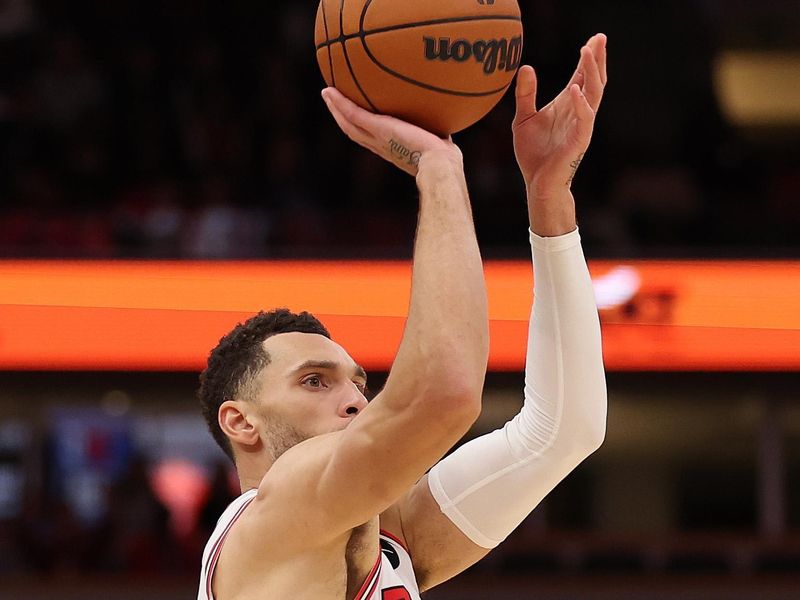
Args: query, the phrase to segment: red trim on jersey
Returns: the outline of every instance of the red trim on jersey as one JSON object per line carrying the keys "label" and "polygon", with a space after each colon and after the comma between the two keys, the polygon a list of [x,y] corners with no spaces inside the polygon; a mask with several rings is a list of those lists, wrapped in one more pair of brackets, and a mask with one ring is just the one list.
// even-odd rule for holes
{"label": "red trim on jersey", "polygon": [[405,543],[396,536],[389,532],[385,530],[381,529],[380,534],[392,540],[401,546],[410,556],[410,552],[408,548]]}
{"label": "red trim on jersey", "polygon": [[380,578],[380,571],[382,560],[382,553],[379,548],[377,560],[361,587],[355,596],[354,600],[368,600],[374,592]]}
{"label": "red trim on jersey", "polygon": [[375,577],[373,583],[368,592],[364,595],[363,600],[369,600],[374,594],[379,587],[380,579],[380,569],[378,573]]}
{"label": "red trim on jersey", "polygon": [[255,495],[245,501],[232,518],[214,545],[210,554],[206,574],[206,594],[209,600],[213,598],[212,585],[213,574],[222,549],[223,544],[232,527],[244,511],[255,498]]}

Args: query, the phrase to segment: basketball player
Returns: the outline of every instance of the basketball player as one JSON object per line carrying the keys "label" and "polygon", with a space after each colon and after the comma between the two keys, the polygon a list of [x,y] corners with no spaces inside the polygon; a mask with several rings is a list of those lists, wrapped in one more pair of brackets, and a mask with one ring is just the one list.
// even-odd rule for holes
{"label": "basketball player", "polygon": [[555,485],[601,444],[605,433],[606,395],[599,326],[591,283],[579,241],[570,184],[589,143],[606,81],[606,37],[597,34],[582,48],[577,70],[566,88],[544,109],[535,108],[536,80],[532,67],[521,67],[516,87],[517,112],[513,127],[516,155],[527,187],[536,298],[531,320],[522,411],[501,429],[471,441],[446,458],[441,459],[478,417],[488,353],[488,326],[486,293],[459,150],[450,139],[442,139],[402,121],[362,110],[333,89],[323,90],[323,98],[346,135],[416,177],[420,198],[410,309],[401,345],[383,390],[369,404],[365,397],[366,373],[312,315],[281,310],[257,315],[228,334],[212,352],[201,380],[200,398],[213,435],[236,464],[243,494],[224,512],[204,552],[198,600],[409,600],[468,568],[505,539]]}

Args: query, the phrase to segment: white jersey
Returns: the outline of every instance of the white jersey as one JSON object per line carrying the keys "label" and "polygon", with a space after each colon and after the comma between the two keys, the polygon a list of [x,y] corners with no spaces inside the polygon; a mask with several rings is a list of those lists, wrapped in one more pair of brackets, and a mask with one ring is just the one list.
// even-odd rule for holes
{"label": "white jersey", "polygon": [[[387,532],[380,530],[380,552],[373,567],[353,600],[421,600],[410,556],[407,550],[399,540]],[[197,600],[214,600],[211,584],[214,572],[226,537],[237,520],[255,498],[257,490],[253,489],[245,492],[231,503],[221,516],[205,548],[203,555],[200,583]],[[268,596],[264,600],[272,600]]]}
{"label": "white jersey", "polygon": [[198,600],[214,600],[212,589],[212,578],[225,540],[232,527],[244,511],[256,497],[257,490],[253,489],[245,492],[233,501],[226,509],[220,517],[214,530],[205,547],[202,560],[201,576],[198,594]]}
{"label": "white jersey", "polygon": [[356,595],[354,600],[421,600],[410,555],[404,545],[396,538],[389,533],[381,530],[380,535],[380,551],[376,563],[359,591]]}

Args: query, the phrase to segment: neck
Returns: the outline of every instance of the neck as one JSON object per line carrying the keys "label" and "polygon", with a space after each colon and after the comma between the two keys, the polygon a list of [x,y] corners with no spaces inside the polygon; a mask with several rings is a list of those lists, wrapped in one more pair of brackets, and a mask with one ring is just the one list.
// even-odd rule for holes
{"label": "neck", "polygon": [[265,465],[265,457],[261,456],[249,456],[237,456],[236,467],[242,493],[250,489],[258,489],[263,478],[274,462],[266,459],[267,464]]}
{"label": "neck", "polygon": [[257,489],[261,481],[256,478],[240,477],[240,484],[241,492],[243,493],[251,489]]}

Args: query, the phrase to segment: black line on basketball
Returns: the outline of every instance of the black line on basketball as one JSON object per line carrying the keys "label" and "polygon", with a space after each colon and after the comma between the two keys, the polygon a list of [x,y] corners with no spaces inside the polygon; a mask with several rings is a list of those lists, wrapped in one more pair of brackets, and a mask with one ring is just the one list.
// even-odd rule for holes
{"label": "black line on basketball", "polygon": [[[342,44],[342,48],[347,65],[354,82],[362,95],[371,108],[373,112],[380,112],[364,91],[357,78],[351,64],[347,50],[345,41],[343,39]],[[343,34],[343,12],[345,0],[341,0],[340,11],[340,30]]]}
{"label": "black line on basketball", "polygon": [[401,80],[421,88],[449,95],[465,97],[481,97],[493,95],[502,92],[508,88],[511,82],[499,88],[492,90],[480,92],[466,92],[442,88],[412,79],[391,69],[380,63],[372,53],[366,43],[366,39],[362,38],[362,44],[367,55],[371,59],[374,64],[387,73]]}
{"label": "black line on basketball", "polygon": [[[321,0],[321,4],[324,27],[325,30],[326,44],[330,37],[327,22],[327,17],[325,7],[325,0]],[[330,45],[328,43],[327,48],[329,62],[329,66],[331,74],[331,85],[335,88],[335,75],[333,67],[332,58],[332,54],[330,49]]]}
{"label": "black line on basketball", "polygon": [[[494,90],[483,92],[463,92],[441,88],[415,80],[399,73],[387,67],[377,60],[368,47],[366,40],[367,35],[364,31],[364,25],[366,14],[372,0],[367,0],[362,10],[359,23],[359,29],[361,42],[365,52],[372,62],[387,73],[401,80],[421,88],[445,94],[466,97],[481,97],[493,95],[507,90],[511,83]],[[435,24],[455,22],[482,20],[493,20],[499,17],[465,17],[461,18],[438,19]],[[406,26],[397,26],[395,27],[385,28],[380,31],[374,30],[369,34],[382,33],[399,29],[406,29],[410,27]],[[500,20],[509,20],[509,17],[500,17]],[[519,17],[513,17],[513,20],[521,21]],[[414,26],[422,26],[422,24],[417,24]]]}
{"label": "black line on basketball", "polygon": [[[346,35],[342,32],[339,37],[322,43],[316,46],[317,49],[343,41],[356,38],[361,38],[375,34],[398,30],[409,29],[433,25],[473,21],[481,21],[492,20],[521,22],[521,18],[517,16],[509,15],[477,16],[469,16],[445,18],[386,26],[369,30],[364,30],[364,18],[365,13],[362,13],[360,32]],[[367,7],[368,5],[372,2],[367,2]]]}

